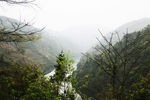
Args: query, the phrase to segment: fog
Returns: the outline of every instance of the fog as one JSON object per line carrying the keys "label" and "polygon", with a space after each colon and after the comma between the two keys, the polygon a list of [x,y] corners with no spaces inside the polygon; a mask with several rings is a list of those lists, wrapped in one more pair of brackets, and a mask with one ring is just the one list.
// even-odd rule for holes
{"label": "fog", "polygon": [[0,11],[0,15],[6,16],[20,20],[25,20],[29,22],[34,23],[34,26],[37,27],[41,28],[42,27],[46,27],[46,30],[50,30],[55,31],[52,35],[63,37],[70,40],[81,48],[82,51],[85,51],[89,49],[92,45],[96,43],[96,39],[95,38],[99,36],[99,34],[97,30],[99,28],[103,33],[107,33],[111,32],[121,25],[130,21],[139,19],[147,17],[150,17],[150,7],[149,5],[150,1],[148,0],[36,0],[36,2],[32,5],[27,5],[19,6],[21,5],[16,6],[10,5],[3,3],[2,4]]}

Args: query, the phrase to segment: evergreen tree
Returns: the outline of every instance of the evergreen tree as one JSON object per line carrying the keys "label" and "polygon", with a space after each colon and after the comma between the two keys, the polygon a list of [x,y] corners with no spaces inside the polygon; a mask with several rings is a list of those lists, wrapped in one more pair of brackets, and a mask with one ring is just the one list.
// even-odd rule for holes
{"label": "evergreen tree", "polygon": [[57,96],[56,97],[60,98],[64,100],[69,99],[74,100],[75,91],[72,89],[70,88],[72,88],[70,82],[71,84],[71,80],[72,74],[71,76],[73,69],[74,71],[73,64],[75,61],[69,57],[71,56],[68,55],[68,53],[64,53],[63,50],[58,56],[57,58],[56,56],[57,60],[57,64],[53,66],[55,67],[55,72],[54,76],[51,77],[50,80],[52,82],[52,86],[54,89],[53,94]]}
{"label": "evergreen tree", "polygon": [[37,66],[31,65],[29,65],[26,67],[21,66],[16,63],[12,64],[12,67],[4,68],[0,68],[0,100],[75,100],[76,91],[73,89],[71,85],[72,79],[73,79],[71,74],[73,70],[73,66],[74,60],[72,59],[70,59],[70,56],[66,53],[62,52],[58,55],[57,60],[57,64],[55,65],[55,69],[56,73],[48,79],[41,73]]}

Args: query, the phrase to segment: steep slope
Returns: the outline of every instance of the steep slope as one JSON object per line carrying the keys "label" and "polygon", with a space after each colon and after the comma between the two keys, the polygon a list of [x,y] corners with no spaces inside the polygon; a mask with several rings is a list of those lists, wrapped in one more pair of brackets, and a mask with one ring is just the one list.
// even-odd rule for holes
{"label": "steep slope", "polygon": [[141,19],[129,22],[119,27],[114,31],[116,31],[120,33],[126,33],[128,31],[130,33],[137,31],[140,31],[141,30],[148,25],[150,25],[150,18],[143,18]]}
{"label": "steep slope", "polygon": [[[121,39],[122,37],[123,39],[124,33],[127,33],[125,32],[131,33],[136,31],[140,31],[141,30],[148,25],[150,25],[150,18],[143,18],[141,19],[132,21],[122,25],[116,29],[115,30],[114,32],[118,32]],[[78,62],[78,67],[82,67],[84,66],[80,65],[82,63],[83,65],[83,61],[85,64],[86,58],[87,57],[82,56],[84,57],[81,57],[79,64]],[[93,52],[94,53],[97,51],[95,49],[91,48],[89,52],[89,49],[86,53],[90,54],[91,56]],[[106,33],[106,36],[110,37],[109,33],[108,36]],[[115,40],[116,42],[115,38],[116,38],[118,37],[114,37],[114,42]],[[96,35],[95,36],[96,38]]]}
{"label": "steep slope", "polygon": [[[87,87],[81,89],[81,92],[85,93],[88,97],[93,97],[97,99],[98,100],[104,99],[108,94],[106,91],[108,88],[107,84],[109,80],[110,82],[108,75],[101,69],[100,65],[98,65],[95,61],[88,58],[84,56],[83,56],[77,66],[77,79],[79,83],[79,84],[77,87],[84,85],[84,82],[81,80],[86,76],[88,76],[88,83]],[[131,47],[128,48],[128,50],[129,52],[134,49],[134,48],[137,44],[138,47],[142,47],[145,49],[141,51],[139,49],[138,55],[140,55],[140,58],[138,62],[133,65],[135,65],[135,69],[139,68],[141,69],[135,72],[134,71],[131,73],[136,73],[134,77],[133,76],[134,81],[129,79],[128,79],[130,84],[127,88],[126,86],[127,90],[128,88],[130,89],[131,84],[136,83],[138,80],[135,79],[140,79],[141,76],[145,76],[148,72],[150,69],[150,64],[148,60],[149,59],[150,59],[149,53],[150,41],[149,37],[150,35],[150,26],[148,26],[143,29],[144,30],[138,31],[137,29],[137,32],[133,32],[123,37],[122,41],[124,41],[126,36],[127,38],[128,36],[129,41],[132,41],[139,33],[140,35],[140,40],[136,42],[135,46]],[[93,58],[101,55],[101,53],[89,52],[87,52],[88,56],[91,58]],[[137,55],[135,52],[135,55],[131,55],[129,56],[133,58],[130,61],[129,59],[129,63],[133,63],[131,62],[137,59]],[[118,46],[117,44],[121,44],[121,42],[119,42],[116,44],[114,44],[115,48],[121,49],[123,47]],[[144,25],[146,25],[150,22],[146,22],[148,23],[140,26],[140,27],[144,27]],[[120,73],[120,75],[122,71],[121,70],[118,74]],[[124,27],[129,25],[127,24]],[[136,30],[134,29],[133,29],[134,31]],[[120,54],[122,53],[120,52],[119,52]],[[119,63],[119,58],[118,61]],[[134,23],[136,23],[135,21]],[[124,31],[123,29],[122,31]],[[124,44],[123,42],[122,44]]]}
{"label": "steep slope", "polygon": [[[17,62],[18,62],[25,65],[28,63],[29,64],[36,64],[40,66],[44,73],[47,73],[53,70],[54,69],[53,65],[54,65],[56,61],[56,57],[58,53],[62,50],[68,51],[67,50],[67,49],[71,49],[75,55],[76,55],[80,54],[77,52],[78,50],[74,48],[69,48],[70,46],[74,47],[74,44],[70,43],[71,42],[64,39],[64,38],[52,35],[50,34],[55,34],[55,32],[53,31],[48,30],[44,30],[40,32],[37,34],[41,34],[41,39],[35,41],[27,42],[18,42],[17,44],[12,42],[0,42],[1,47],[0,50],[0,56],[1,62],[0,62],[1,67],[7,67],[9,66],[8,63]],[[20,23],[20,22],[14,19],[8,18],[0,15],[1,25],[0,27],[5,27],[5,28],[10,30],[13,28],[12,23],[15,25],[15,23]],[[29,25],[28,27],[22,29],[22,30],[27,32],[31,30],[41,30]],[[69,47],[66,49],[64,48]]]}

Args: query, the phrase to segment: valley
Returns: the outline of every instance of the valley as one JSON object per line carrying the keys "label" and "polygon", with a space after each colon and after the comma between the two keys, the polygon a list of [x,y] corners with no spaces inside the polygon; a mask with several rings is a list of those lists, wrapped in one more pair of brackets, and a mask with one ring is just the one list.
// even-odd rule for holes
{"label": "valley", "polygon": [[150,16],[149,7],[150,1],[148,0],[82,0],[0,0],[0,100],[150,100],[150,24]]}

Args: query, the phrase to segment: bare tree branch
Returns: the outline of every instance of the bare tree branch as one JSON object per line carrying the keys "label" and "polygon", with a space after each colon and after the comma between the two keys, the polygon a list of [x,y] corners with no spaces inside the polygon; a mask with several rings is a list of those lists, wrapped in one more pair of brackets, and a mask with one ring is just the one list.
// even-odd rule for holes
{"label": "bare tree branch", "polygon": [[36,0],[0,0],[0,2],[5,2],[11,4],[23,4],[32,3]]}
{"label": "bare tree branch", "polygon": [[[129,81],[131,81],[131,80],[141,68],[139,65],[139,67],[135,69],[135,67],[141,58],[143,56],[139,55],[145,50],[148,45],[142,46],[143,42],[141,42],[143,38],[141,34],[137,33],[137,34],[133,36],[129,36],[129,35],[127,32],[123,38],[122,40],[117,32],[115,33],[117,34],[112,33],[110,37],[111,38],[106,38],[100,30],[98,30],[100,34],[104,40],[104,42],[101,42],[97,37],[96,39],[98,40],[99,46],[96,46],[95,49],[97,52],[96,54],[95,52],[94,58],[92,57],[90,57],[85,54],[84,55],[94,61],[101,69],[103,71],[110,77],[111,81],[109,84],[111,85],[113,97],[118,98],[118,100],[120,100],[121,96],[124,96],[125,94],[126,88],[130,85]],[[118,42],[114,43],[113,39],[114,35],[117,35],[117,38]],[[135,73],[135,75],[133,74],[130,73]]]}

